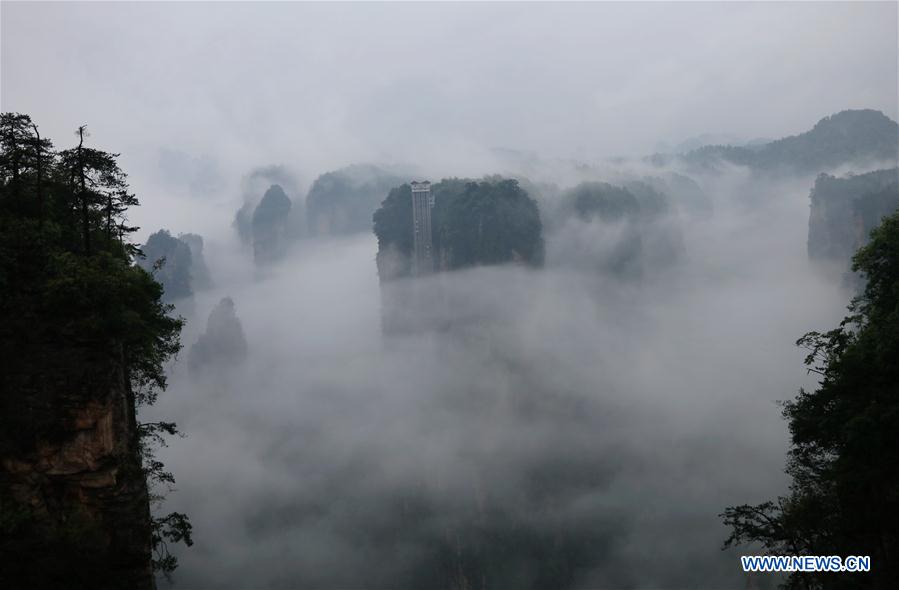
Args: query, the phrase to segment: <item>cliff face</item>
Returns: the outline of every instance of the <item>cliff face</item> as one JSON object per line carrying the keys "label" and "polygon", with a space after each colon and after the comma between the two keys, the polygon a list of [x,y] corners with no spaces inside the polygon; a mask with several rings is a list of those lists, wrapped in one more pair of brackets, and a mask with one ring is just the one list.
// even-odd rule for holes
{"label": "cliff face", "polygon": [[52,405],[57,416],[52,429],[39,432],[27,444],[4,448],[0,457],[0,489],[4,490],[3,507],[4,533],[9,537],[2,542],[6,562],[0,573],[0,585],[6,588],[65,587],[150,589],[155,587],[151,561],[151,535],[148,491],[139,456],[133,396],[124,373],[123,362],[112,368],[107,382],[88,394],[80,388],[26,393],[29,408],[37,414]]}
{"label": "cliff face", "polygon": [[879,225],[882,217],[893,213],[899,206],[899,169],[894,168],[841,178],[823,174],[817,178],[810,196],[811,202],[808,239],[808,254],[811,259],[847,262],[858,248],[867,242],[870,231]]}
{"label": "cliff face", "polygon": [[266,192],[259,204],[254,211],[251,224],[254,259],[257,264],[269,263],[283,256],[288,246],[289,231],[288,218],[292,205],[291,201],[279,185],[272,185]]}

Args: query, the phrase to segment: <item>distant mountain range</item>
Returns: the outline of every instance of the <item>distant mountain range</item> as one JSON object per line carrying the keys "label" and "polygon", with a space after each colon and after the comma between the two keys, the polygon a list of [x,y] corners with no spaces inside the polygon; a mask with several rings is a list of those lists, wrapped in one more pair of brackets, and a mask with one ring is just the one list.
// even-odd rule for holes
{"label": "distant mountain range", "polygon": [[769,138],[758,138],[748,139],[730,134],[717,134],[705,133],[700,135],[688,138],[672,145],[667,142],[661,142],[656,148],[658,152],[669,154],[684,154],[709,145],[724,145],[746,147],[755,147],[769,143],[773,140]]}
{"label": "distant mountain range", "polygon": [[661,165],[677,161],[686,162],[691,168],[713,168],[722,162],[745,166],[759,171],[774,172],[784,171],[807,172],[824,172],[848,163],[883,162],[896,162],[899,157],[899,125],[880,111],[865,109],[861,110],[846,110],[822,119],[809,131],[766,143],[739,146],[727,145],[709,145],[698,148],[681,155],[657,155],[650,157],[653,163]]}

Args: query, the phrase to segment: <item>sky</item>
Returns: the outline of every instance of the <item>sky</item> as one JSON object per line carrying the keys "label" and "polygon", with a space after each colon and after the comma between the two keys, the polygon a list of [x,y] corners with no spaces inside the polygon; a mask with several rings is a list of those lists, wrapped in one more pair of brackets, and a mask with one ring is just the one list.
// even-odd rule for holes
{"label": "sky", "polygon": [[875,108],[897,119],[897,3],[723,3],[430,3],[32,3],[2,2],[2,109],[30,113],[47,135],[64,144],[78,125],[87,123],[97,145],[122,153],[125,166],[153,192],[149,177],[159,170],[159,149],[171,149],[222,174],[244,175],[247,164],[285,163],[301,171],[307,183],[323,171],[358,161],[440,164],[452,159],[458,168],[476,169],[493,147],[536,152],[548,157],[581,158],[644,154],[700,134],[724,134],[745,139],[779,137],[808,129],[820,118],[846,108]]}

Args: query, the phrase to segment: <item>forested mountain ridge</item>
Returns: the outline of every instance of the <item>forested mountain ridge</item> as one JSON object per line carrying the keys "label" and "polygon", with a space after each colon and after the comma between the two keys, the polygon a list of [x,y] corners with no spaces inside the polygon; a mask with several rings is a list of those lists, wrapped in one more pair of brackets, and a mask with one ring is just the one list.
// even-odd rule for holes
{"label": "forested mountain ridge", "polygon": [[153,568],[171,572],[176,563],[164,542],[190,541],[190,525],[185,516],[176,512],[161,518],[151,517],[149,483],[174,481],[152,452],[163,434],[177,432],[174,423],[138,423],[137,408],[152,403],[167,384],[162,364],[178,351],[182,321],[169,315],[171,308],[162,302],[162,286],[133,262],[139,251],[127,238],[135,229],[124,222],[127,210],[138,204],[114,155],[85,145],[85,127],[78,128],[78,146],[57,152],[27,115],[4,113],[0,122],[0,359],[0,524],[0,586],[7,588],[154,588]]}
{"label": "forested mountain ridge", "polygon": [[[474,266],[519,262],[533,266],[542,266],[544,256],[543,227],[537,203],[521,188],[516,180],[489,177],[478,181],[463,179],[445,179],[430,186],[434,202],[432,213],[432,234],[436,269],[443,271],[454,270]],[[412,200],[410,185],[405,184],[391,190],[373,217],[375,234],[378,239],[378,270],[382,280],[406,276],[411,273],[411,256],[413,251]]]}
{"label": "forested mountain ridge", "polygon": [[899,125],[880,111],[868,109],[857,110],[845,110],[822,119],[809,131],[759,145],[745,146],[710,145],[699,148],[680,156],[655,155],[652,159],[655,163],[662,164],[680,160],[692,167],[703,169],[713,167],[720,161],[748,167],[754,170],[773,173],[789,171],[811,173],[823,172],[850,163],[895,162],[899,156]]}

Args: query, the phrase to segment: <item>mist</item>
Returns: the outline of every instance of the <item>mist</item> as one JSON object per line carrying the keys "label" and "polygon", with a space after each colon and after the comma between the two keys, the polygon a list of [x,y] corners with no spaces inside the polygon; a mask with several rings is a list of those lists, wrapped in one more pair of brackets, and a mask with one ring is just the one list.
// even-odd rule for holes
{"label": "mist", "polygon": [[[163,507],[191,515],[195,547],[172,547],[181,565],[164,588],[352,588],[429,587],[437,571],[450,570],[449,587],[489,586],[469,573],[483,570],[507,588],[545,587],[555,559],[573,561],[565,585],[580,588],[744,587],[737,550],[720,550],[727,532],[718,515],[727,506],[777,497],[790,483],[783,470],[789,438],[778,403],[815,384],[794,341],[806,332],[836,326],[853,291],[839,276],[810,264],[806,247],[812,172],[764,176],[734,164],[698,174],[683,163],[650,166],[643,156],[704,134],[751,139],[799,134],[824,116],[849,108],[871,108],[897,119],[896,4],[337,4],[3,4],[2,109],[29,112],[60,143],[85,121],[95,142],[118,151],[142,205],[133,215],[139,241],[160,228],[201,234],[212,286],[174,304],[186,321],[181,355],[168,367],[169,388],[140,419],[172,419],[185,434],[158,453],[178,480]],[[383,284],[378,277],[375,235],[297,236],[280,259],[261,267],[232,225],[240,207],[257,204],[270,183],[280,183],[300,216],[311,184],[322,173],[355,163],[373,163],[433,180],[498,174],[519,179],[540,205],[546,253],[542,269],[517,264],[483,266]],[[673,191],[664,211],[649,220],[593,221],[555,215],[566,191],[585,181],[620,183],[686,174],[704,196],[697,202]],[[247,341],[245,360],[193,371],[186,360],[212,309],[229,296]],[[384,331],[384,312],[392,306],[408,323],[441,327],[401,333]],[[612,262],[628,239],[639,245],[638,265],[621,274]],[[897,164],[866,161],[827,171],[840,174]],[[776,578],[758,578],[759,587],[775,587]],[[59,103],[55,87],[71,93]]]}
{"label": "mist", "polygon": [[[176,585],[187,587],[376,587],[420,581],[432,543],[449,536],[464,550],[487,545],[495,517],[542,541],[559,538],[582,545],[585,560],[574,587],[675,587],[740,585],[735,553],[719,551],[725,532],[717,516],[722,506],[783,493],[786,434],[777,403],[811,383],[794,342],[801,333],[838,321],[850,291],[808,265],[805,250],[807,183],[778,182],[775,193],[749,210],[736,193],[719,192],[713,217],[680,218],[686,255],[666,271],[631,282],[584,270],[585,265],[556,265],[558,240],[547,237],[548,268],[488,267],[439,275],[399,289],[424,289],[427,305],[404,312],[445,314],[446,331],[387,336],[381,332],[382,295],[373,261],[376,244],[371,236],[303,241],[261,280],[235,242],[209,243],[211,273],[230,278],[195,299],[183,340],[190,345],[219,297],[232,296],[251,350],[246,364],[197,377],[176,362],[167,394],[152,413],[177,418],[188,438],[174,441],[161,457],[180,479],[166,507],[190,513],[198,531],[198,547],[181,553]],[[511,563],[517,584],[539,587],[539,567],[518,555]]]}

